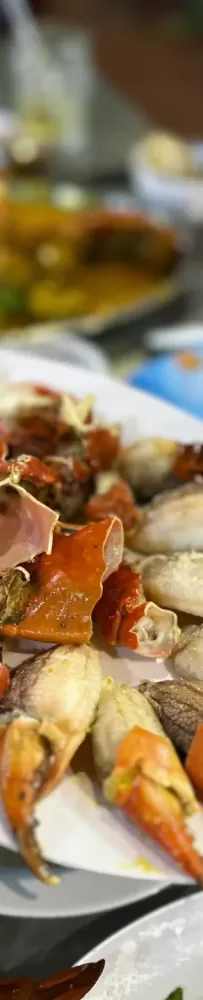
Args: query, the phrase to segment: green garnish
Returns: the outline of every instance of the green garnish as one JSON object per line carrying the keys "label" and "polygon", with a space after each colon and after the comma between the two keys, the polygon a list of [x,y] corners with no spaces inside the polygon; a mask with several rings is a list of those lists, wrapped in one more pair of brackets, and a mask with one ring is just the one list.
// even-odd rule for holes
{"label": "green garnish", "polygon": [[167,1000],[183,1000],[183,991],[180,987],[176,989],[167,997]]}
{"label": "green garnish", "polygon": [[0,285],[0,318],[4,317],[8,317],[17,312],[24,310],[25,306],[25,294],[23,289],[15,288],[8,285]]}

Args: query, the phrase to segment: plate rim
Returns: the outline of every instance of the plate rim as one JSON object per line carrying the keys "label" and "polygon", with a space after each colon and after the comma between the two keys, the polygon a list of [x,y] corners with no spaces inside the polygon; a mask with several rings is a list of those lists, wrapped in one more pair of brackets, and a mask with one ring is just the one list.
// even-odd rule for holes
{"label": "plate rim", "polygon": [[[66,904],[66,899],[70,900],[68,893],[68,887],[69,877],[73,885],[76,876],[81,880],[88,877],[88,883],[90,874],[92,879],[103,880],[103,876],[97,873],[77,869],[69,871],[67,868],[61,868],[61,886],[63,881],[66,885],[66,891],[62,889],[64,892],[65,903],[57,909],[57,895],[56,898],[56,907],[54,910],[54,902],[50,908],[50,889],[47,887],[47,906],[40,899],[40,893],[41,883],[35,882],[37,894],[39,891],[39,899],[31,899],[31,906],[35,909],[28,912],[25,898],[19,896],[21,903],[21,908],[19,913],[19,904],[16,896],[16,902],[2,906],[2,886],[1,888],[0,911],[0,916],[11,916],[15,918],[32,920],[39,919],[76,919],[109,912],[119,910],[128,905],[134,905],[142,900],[155,897],[165,889],[170,887],[170,883],[162,882],[150,882],[140,880],[142,879],[132,880],[128,879],[124,880],[115,875],[110,876],[123,890],[123,897],[118,900],[115,896],[105,902],[98,899],[97,893],[95,890],[95,902],[89,904],[88,900],[77,909]],[[9,865],[3,869],[4,872],[13,873],[14,869],[10,868]],[[19,866],[18,873],[25,872],[23,867]],[[128,890],[128,886],[134,889],[132,895]],[[104,878],[109,880],[109,875]],[[56,871],[56,865],[52,867]],[[125,880],[125,886],[122,884]],[[57,867],[57,875],[59,870]],[[66,877],[64,880],[64,873]],[[18,890],[16,887],[16,894]]]}
{"label": "plate rim", "polygon": [[[150,393],[130,385],[121,379],[115,377],[109,372],[105,373],[95,372],[78,365],[71,365],[67,362],[54,361],[53,359],[41,357],[37,352],[31,355],[25,351],[21,351],[0,347],[0,361],[6,362],[14,365],[18,360],[22,366],[27,363],[30,368],[31,357],[33,364],[38,363],[41,368],[45,365],[48,373],[53,371],[53,387],[54,385],[54,372],[64,375],[64,371],[69,371],[73,380],[78,376],[95,382],[95,398],[97,394],[97,386],[108,383],[110,389],[113,384],[114,389],[126,394],[126,397],[136,398],[149,403],[153,406],[165,412],[166,415],[176,417],[178,422],[181,416],[186,418],[196,428],[202,429],[203,419],[195,417],[187,411]],[[14,382],[20,381],[20,377],[16,378],[12,376],[10,381]],[[26,380],[22,377],[22,383]],[[8,372],[8,382],[10,380]]]}
{"label": "plate rim", "polygon": [[182,896],[177,900],[163,905],[138,918],[136,918],[125,925],[117,931],[109,935],[99,944],[84,954],[82,956],[78,962],[79,965],[93,960],[95,952],[99,952],[100,949],[105,949],[106,945],[119,941],[127,930],[132,931],[133,928],[142,928],[143,925],[150,924],[150,921],[160,917],[166,913],[169,920],[170,918],[171,911],[176,913],[176,909],[178,909],[184,905],[190,897],[195,898],[197,895],[199,899],[202,895],[201,893],[193,890],[190,894]]}

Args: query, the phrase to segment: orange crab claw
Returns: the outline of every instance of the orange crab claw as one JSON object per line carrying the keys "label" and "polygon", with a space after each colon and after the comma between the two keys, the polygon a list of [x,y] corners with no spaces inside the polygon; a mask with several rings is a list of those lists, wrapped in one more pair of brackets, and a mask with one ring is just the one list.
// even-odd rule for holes
{"label": "orange crab claw", "polygon": [[120,745],[118,752],[114,771],[104,784],[104,792],[106,797],[124,810],[130,818],[148,834],[178,862],[185,872],[203,884],[203,858],[198,854],[186,824],[187,817],[198,810],[198,804],[189,781],[169,740],[163,737],[136,727],[128,733]]}
{"label": "orange crab claw", "polygon": [[203,885],[203,861],[193,845],[192,837],[186,828],[182,809],[175,795],[171,792],[158,786],[154,786],[152,782],[145,778],[140,778],[133,788],[132,793],[125,807],[128,816],[139,825],[169,853],[182,868],[186,872]]}
{"label": "orange crab claw", "polygon": [[35,835],[35,829],[34,808],[39,799],[53,789],[64,773],[68,764],[78,745],[78,735],[74,734],[69,736],[54,724],[40,723],[36,720],[25,716],[15,717],[6,727],[2,723],[0,750],[0,783],[2,799],[6,814],[17,837],[21,852],[28,865],[36,876],[47,884],[57,884],[58,880],[51,873],[42,859]]}
{"label": "orange crab claw", "polygon": [[203,802],[203,724],[199,723],[197,726],[189,751],[185,761],[185,766],[186,772],[194,787],[201,802]]}
{"label": "orange crab claw", "polygon": [[0,661],[0,699],[5,695],[9,687],[10,683],[10,675],[9,670],[6,664],[5,664]]}

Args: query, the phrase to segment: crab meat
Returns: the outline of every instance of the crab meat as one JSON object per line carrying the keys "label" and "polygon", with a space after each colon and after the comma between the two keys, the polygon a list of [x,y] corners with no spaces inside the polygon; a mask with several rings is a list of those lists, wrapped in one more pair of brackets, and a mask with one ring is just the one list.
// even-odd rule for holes
{"label": "crab meat", "polygon": [[160,553],[169,553],[177,551],[194,550],[201,551],[203,547],[203,483],[191,483],[166,493],[153,500],[145,509],[142,519],[134,533],[134,537],[131,544],[136,550],[147,554]]}

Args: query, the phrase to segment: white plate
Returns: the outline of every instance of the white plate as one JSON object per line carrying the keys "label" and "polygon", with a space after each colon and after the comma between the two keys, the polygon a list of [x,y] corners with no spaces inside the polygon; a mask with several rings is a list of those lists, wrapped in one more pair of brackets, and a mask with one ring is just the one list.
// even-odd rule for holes
{"label": "white plate", "polygon": [[173,990],[182,987],[184,994],[184,1000],[202,1000],[203,994],[203,893],[199,896],[195,895],[165,907],[129,925],[109,938],[82,958],[80,963],[105,959],[104,971],[98,983],[90,992],[91,1000],[106,1000],[110,998],[134,1000],[165,1000]]}
{"label": "white plate", "polygon": [[[46,919],[69,917],[74,918],[118,908],[156,894],[164,888],[164,883],[150,882],[150,884],[141,880],[120,879],[115,876],[110,877],[80,870],[54,868],[55,872],[62,878],[59,885],[55,887],[48,887],[35,879],[30,871],[23,865],[19,857],[10,852],[0,850],[0,914],[10,916]],[[1,857],[2,853],[5,857],[3,867]]]}
{"label": "white plate", "polygon": [[[5,337],[3,343],[3,350],[8,349],[16,349],[16,343],[20,351],[26,349],[26,353],[35,353],[47,359],[57,361],[64,362],[71,365],[78,365],[83,368],[103,374],[107,373],[108,367],[104,354],[98,348],[87,342],[81,337],[77,337],[76,334],[71,335],[66,324],[47,323],[49,324],[30,326],[9,334],[9,338]],[[0,349],[0,359],[1,357],[1,347]]]}
{"label": "white plate", "polygon": [[[185,441],[202,440],[203,426],[201,422],[180,411],[145,394],[134,390],[105,376],[97,376],[84,370],[46,361],[33,355],[30,370],[30,356],[2,350],[0,357],[0,378],[10,377],[11,381],[34,380],[62,390],[70,390],[79,396],[88,393],[95,393],[97,409],[106,421],[115,422],[120,420],[128,429],[128,439],[149,433],[153,434],[158,432]],[[40,808],[40,837],[45,853],[53,862],[71,866],[113,874],[119,874],[121,884],[134,877],[134,899],[136,895],[139,877],[145,877],[143,884],[143,895],[147,884],[149,893],[157,877],[157,888],[166,877],[170,880],[180,879],[174,865],[162,870],[160,862],[159,874],[155,877],[152,869],[150,874],[141,875],[140,870],[136,872],[134,862],[126,865],[126,856],[124,852],[125,863],[114,865],[113,852],[115,826],[119,837],[119,849],[121,858],[125,836],[121,821],[114,820],[112,811],[110,820],[110,810],[100,809],[94,810],[94,824],[92,824],[92,808],[88,801],[88,795],[85,800],[86,806],[84,818],[84,801],[77,806],[79,819],[75,823],[70,802],[70,778],[66,777],[60,786]],[[100,856],[99,867],[90,846],[90,836],[94,837],[94,851],[100,821],[98,815],[101,811],[104,815],[103,838],[103,850]],[[93,902],[90,898],[89,877],[84,872],[84,892],[76,904],[78,913],[92,910]],[[15,843],[1,811],[0,820],[0,845],[15,850]],[[51,911],[51,891],[43,887],[38,887],[30,875],[26,875],[32,887],[33,896],[42,894],[42,908],[47,897],[47,911]],[[107,877],[102,903],[100,891],[94,900],[94,910],[109,906],[108,887],[110,883]],[[65,913],[72,912],[74,892],[65,893]],[[111,895],[111,905],[118,905],[118,885],[116,880]],[[81,824],[84,819],[86,826],[86,844],[81,835]],[[140,659],[133,656],[134,669],[138,670]],[[57,897],[61,890],[54,890],[55,913],[57,906]],[[64,878],[75,879],[73,873],[65,873]],[[133,835],[129,832],[132,842],[131,851],[135,852]],[[3,908],[3,895],[4,875],[3,880],[0,907]],[[142,855],[142,838],[140,838],[139,855]],[[104,888],[104,880],[99,879],[102,892]],[[90,807],[91,819],[88,827],[88,811]],[[132,881],[129,881],[129,891],[133,893]],[[85,863],[82,857],[83,847],[85,848]],[[76,790],[74,785],[73,798],[75,802]],[[77,874],[77,880],[81,881],[81,873]],[[106,837],[109,836],[108,851]],[[126,902],[126,894],[122,902]],[[85,894],[85,879],[87,890]]]}

